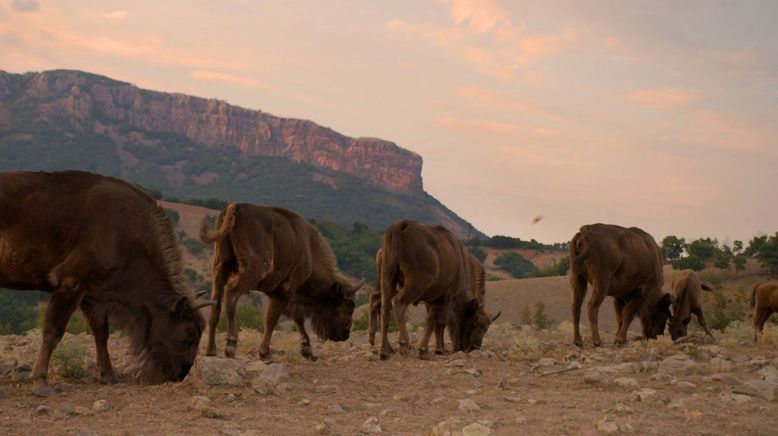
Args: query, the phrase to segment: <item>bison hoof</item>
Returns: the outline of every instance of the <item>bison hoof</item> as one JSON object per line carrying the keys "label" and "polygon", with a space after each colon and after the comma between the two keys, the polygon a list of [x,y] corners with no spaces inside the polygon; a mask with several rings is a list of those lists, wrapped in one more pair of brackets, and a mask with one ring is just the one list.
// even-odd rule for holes
{"label": "bison hoof", "polygon": [[594,339],[593,341],[593,345],[594,347],[598,347],[602,346],[602,341],[599,339]]}
{"label": "bison hoof", "polygon": [[436,355],[446,355],[448,354],[447,350],[443,349],[436,349],[435,352]]}
{"label": "bison hoof", "polygon": [[581,338],[578,338],[574,339],[574,345],[580,348],[584,347],[583,346],[583,341]]}
{"label": "bison hoof", "polygon": [[106,375],[101,375],[100,379],[100,383],[105,384],[117,384],[119,380],[115,374],[111,373]]}
{"label": "bison hoof", "polygon": [[418,351],[418,358],[422,360],[432,360],[432,356],[430,354],[428,350],[424,350],[420,349]]}
{"label": "bison hoof", "polygon": [[309,348],[304,348],[300,350],[300,352],[301,356],[313,362],[314,362],[319,359],[313,354],[311,349]]}

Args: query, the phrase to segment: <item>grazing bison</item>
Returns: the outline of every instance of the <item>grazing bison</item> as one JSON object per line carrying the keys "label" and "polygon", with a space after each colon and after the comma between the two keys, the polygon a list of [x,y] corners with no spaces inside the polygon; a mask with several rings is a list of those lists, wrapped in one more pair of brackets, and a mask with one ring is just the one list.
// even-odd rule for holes
{"label": "grazing bison", "polygon": [[399,343],[402,350],[409,350],[409,338],[405,323],[405,313],[409,305],[423,302],[427,307],[426,329],[419,347],[419,356],[425,359],[428,355],[428,342],[434,330],[436,334],[437,352],[443,352],[443,329],[448,328],[454,351],[468,351],[480,347],[483,337],[494,319],[489,317],[484,310],[484,293],[469,286],[468,280],[477,280],[481,273],[468,271],[469,265],[461,246],[452,233],[441,226],[428,226],[403,219],[389,227],[382,237],[380,267],[380,288],[381,358],[386,359],[393,351],[387,337],[389,322],[394,302],[396,319],[400,337]]}
{"label": "grazing bison", "polygon": [[754,343],[758,342],[763,330],[765,323],[772,313],[778,311],[778,282],[768,282],[756,285],[753,289],[750,302],[753,313]]}
{"label": "grazing bison", "polygon": [[[467,289],[475,296],[483,302],[485,298],[485,271],[482,265],[475,256],[468,252],[464,251],[467,270]],[[376,332],[378,328],[380,317],[381,303],[380,276],[382,257],[382,250],[379,249],[376,256],[376,266],[378,273],[379,281],[369,299],[369,344],[374,345]],[[443,335],[445,324],[438,324],[435,329],[436,341],[436,354],[445,354],[444,340]],[[485,333],[473,332],[474,336],[482,338]],[[493,321],[502,313],[498,312]]]}
{"label": "grazing bison", "polygon": [[116,381],[108,353],[109,319],[120,321],[131,340],[131,352],[139,358],[138,374],[143,382],[179,381],[186,376],[195,358],[204,323],[198,309],[209,302],[197,302],[193,293],[185,286],[176,238],[170,223],[163,211],[149,196],[124,181],[88,173],[71,171],[58,173],[9,172],[0,174],[0,286],[23,290],[41,290],[51,294],[46,314],[41,348],[31,376],[35,393],[50,396],[53,392],[46,383],[50,356],[63,335],[68,321],[76,307],[81,307],[94,336],[101,382]]}
{"label": "grazing bison", "polygon": [[699,323],[704,329],[707,335],[714,337],[706,322],[702,311],[701,302],[701,290],[713,291],[706,283],[701,283],[696,273],[693,270],[687,269],[678,272],[673,281],[672,288],[672,302],[671,306],[672,312],[672,316],[667,324],[673,341],[687,335],[687,327],[691,320],[691,314],[695,314]]}
{"label": "grazing bison", "polygon": [[570,279],[573,295],[572,314],[574,330],[574,342],[578,347],[583,344],[579,329],[581,307],[587,290],[587,283],[593,285],[593,292],[588,304],[588,312],[594,346],[601,346],[598,324],[598,311],[606,295],[613,296],[618,326],[614,343],[624,345],[630,323],[636,314],[640,317],[645,338],[654,338],[663,333],[665,324],[670,315],[670,295],[662,293],[663,276],[660,250],[652,237],[641,229],[602,224],[583,225],[570,242],[571,272]]}
{"label": "grazing bison", "polygon": [[319,338],[340,341],[348,340],[355,305],[354,296],[360,285],[354,286],[338,272],[334,255],[329,245],[318,231],[302,217],[286,209],[246,204],[233,203],[219,214],[215,234],[209,234],[207,220],[203,221],[200,237],[203,242],[215,244],[212,274],[212,300],[214,304],[209,322],[208,355],[216,355],[215,331],[220,315],[222,300],[226,296],[226,310],[228,329],[225,356],[234,357],[237,344],[237,328],[235,313],[238,298],[251,290],[261,291],[270,298],[264,316],[264,332],[259,351],[261,359],[269,359],[271,335],[282,314],[294,320],[301,336],[301,355],[314,361],[309,337],[305,327],[305,320],[310,320],[313,328]]}

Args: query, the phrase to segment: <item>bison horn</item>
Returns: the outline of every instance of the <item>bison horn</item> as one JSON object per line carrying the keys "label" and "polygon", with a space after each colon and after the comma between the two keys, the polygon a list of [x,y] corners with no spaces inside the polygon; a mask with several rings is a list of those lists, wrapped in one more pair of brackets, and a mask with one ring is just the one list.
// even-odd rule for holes
{"label": "bison horn", "polygon": [[195,294],[195,298],[198,299],[204,296],[209,291],[205,290],[201,290]]}
{"label": "bison horn", "polygon": [[501,311],[497,311],[499,312],[491,319],[491,323],[492,322],[496,321],[499,316],[501,315]]}
{"label": "bison horn", "polygon": [[197,311],[207,306],[215,305],[217,303],[212,301],[196,300],[193,306],[193,311]]}
{"label": "bison horn", "polygon": [[355,293],[364,285],[365,281],[364,279],[361,279],[359,283],[358,282],[355,286],[354,285],[350,291],[352,294]]}

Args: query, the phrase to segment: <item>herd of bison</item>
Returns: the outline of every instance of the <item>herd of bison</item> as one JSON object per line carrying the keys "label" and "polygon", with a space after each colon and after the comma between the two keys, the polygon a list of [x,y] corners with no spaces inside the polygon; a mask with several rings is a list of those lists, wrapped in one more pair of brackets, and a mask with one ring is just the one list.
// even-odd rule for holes
{"label": "herd of bison", "polygon": [[[233,203],[220,213],[212,229],[205,219],[200,232],[201,241],[214,244],[211,299],[207,300],[186,286],[176,237],[169,219],[153,199],[127,182],[95,174],[75,172],[0,172],[0,286],[20,290],[42,290],[51,294],[44,325],[42,344],[31,375],[34,393],[47,397],[55,392],[46,384],[50,358],[77,306],[83,312],[94,337],[101,382],[116,382],[108,351],[109,321],[130,337],[130,353],[136,358],[135,375],[144,384],[183,380],[192,367],[206,322],[199,309],[209,306],[207,355],[216,355],[215,330],[224,304],[227,321],[225,356],[234,357],[238,338],[236,307],[239,296],[253,289],[268,295],[259,355],[269,359],[271,335],[282,314],[295,322],[300,336],[300,353],[306,358],[316,360],[305,323],[323,340],[343,341],[349,338],[358,284],[339,273],[333,251],[319,232],[301,216],[283,208]],[[409,305],[423,303],[427,310],[424,333],[417,350],[420,359],[429,359],[429,339],[435,334],[435,354],[445,354],[444,331],[448,330],[452,351],[468,351],[479,348],[491,323],[500,315],[485,312],[485,271],[480,262],[462,248],[455,236],[443,227],[400,220],[386,229],[375,261],[379,280],[369,300],[369,341],[373,345],[378,328],[381,332],[380,357],[387,360],[394,351],[387,337],[391,316],[395,316],[401,352],[411,348],[405,318]],[[710,336],[701,307],[701,291],[710,289],[691,271],[682,271],[675,279],[670,293],[664,293],[661,252],[654,239],[641,229],[602,224],[584,225],[570,242],[574,344],[583,346],[579,325],[581,309],[588,286],[592,287],[588,310],[593,345],[601,345],[597,314],[606,295],[613,297],[617,321],[616,344],[625,344],[630,323],[638,315],[645,338],[655,338],[668,328],[673,339],[685,336],[692,313]],[[771,313],[778,308],[778,282],[755,286],[751,299],[755,341]]]}

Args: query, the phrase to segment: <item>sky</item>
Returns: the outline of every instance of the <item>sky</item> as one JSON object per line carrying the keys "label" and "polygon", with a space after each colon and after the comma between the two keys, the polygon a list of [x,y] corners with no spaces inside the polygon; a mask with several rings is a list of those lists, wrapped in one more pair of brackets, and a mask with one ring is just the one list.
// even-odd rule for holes
{"label": "sky", "polygon": [[569,240],[582,224],[600,222],[641,227],[659,239],[671,234],[689,238],[716,237],[721,241],[746,240],[778,229],[778,1],[641,1],[397,0],[382,2],[355,0],[216,1],[0,0],[0,69],[13,72],[68,68],[90,71],[150,89],[208,97],[282,116],[309,119],[352,137],[382,137],[423,156],[424,189],[483,232],[551,242]]}

